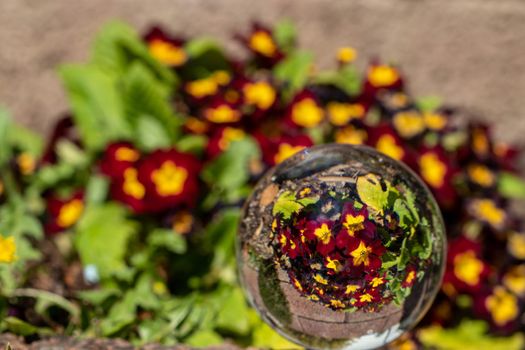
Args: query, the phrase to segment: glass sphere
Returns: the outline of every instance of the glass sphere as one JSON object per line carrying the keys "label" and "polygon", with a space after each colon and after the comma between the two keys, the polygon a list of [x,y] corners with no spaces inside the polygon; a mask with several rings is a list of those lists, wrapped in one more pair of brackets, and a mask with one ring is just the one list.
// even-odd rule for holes
{"label": "glass sphere", "polygon": [[328,144],[305,149],[270,170],[258,183],[243,210],[237,240],[237,259],[241,282],[250,301],[265,321],[284,336],[308,349],[373,349],[388,343],[416,324],[430,306],[439,288],[443,273],[446,242],[444,225],[438,206],[427,188],[412,171],[400,163],[367,147],[336,144]]}

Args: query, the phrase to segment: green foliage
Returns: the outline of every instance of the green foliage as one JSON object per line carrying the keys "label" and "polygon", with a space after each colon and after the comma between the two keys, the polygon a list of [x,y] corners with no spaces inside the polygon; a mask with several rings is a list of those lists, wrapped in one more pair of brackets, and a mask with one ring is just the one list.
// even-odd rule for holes
{"label": "green foliage", "polygon": [[517,175],[508,172],[504,172],[499,175],[497,184],[499,193],[505,198],[514,199],[525,199],[525,181]]}
{"label": "green foliage", "polygon": [[495,337],[487,335],[487,327],[485,323],[481,321],[465,320],[457,328],[449,329],[444,329],[438,326],[434,326],[423,329],[419,332],[419,338],[425,346],[431,348],[439,350],[477,350],[481,349],[502,350],[517,350],[522,349],[525,344],[525,339],[523,334],[515,334],[511,336],[503,337]]}
{"label": "green foliage", "polygon": [[308,80],[310,69],[312,68],[313,60],[313,56],[310,52],[294,51],[290,55],[277,65],[274,67],[273,74],[277,80],[284,84],[284,91],[285,99],[290,99],[293,95],[295,93],[301,90],[306,84]]}
{"label": "green foliage", "polygon": [[77,226],[74,242],[76,248],[84,265],[95,265],[101,278],[107,278],[121,271],[126,269],[126,264],[124,259],[129,241],[137,231],[137,224],[126,218],[127,212],[122,206],[110,203],[98,206],[88,206],[85,211]]}
{"label": "green foliage", "polygon": [[297,35],[295,26],[292,21],[288,20],[284,20],[279,22],[274,26],[273,33],[276,42],[280,49],[286,52],[290,51],[295,47],[296,43],[296,39]]}
{"label": "green foliage", "polygon": [[380,213],[382,213],[384,209],[389,202],[389,196],[396,190],[388,183],[382,184],[380,179],[377,175],[373,174],[368,174],[363,176],[358,177],[356,186],[357,188],[358,194],[363,203]]}
{"label": "green foliage", "polygon": [[302,208],[317,201],[317,199],[308,197],[304,198],[297,199],[294,193],[290,191],[285,191],[278,197],[276,201],[272,210],[272,214],[274,215],[280,214],[285,220],[290,218],[292,214],[299,212]]}

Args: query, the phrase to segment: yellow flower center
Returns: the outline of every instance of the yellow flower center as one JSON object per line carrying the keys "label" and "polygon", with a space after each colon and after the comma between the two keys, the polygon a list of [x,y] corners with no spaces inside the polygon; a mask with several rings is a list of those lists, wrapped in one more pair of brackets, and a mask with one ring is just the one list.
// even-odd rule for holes
{"label": "yellow flower center", "polygon": [[345,292],[345,294],[349,294],[354,292],[358,290],[359,288],[360,290],[360,286],[358,285],[347,285]]}
{"label": "yellow flower center", "polygon": [[205,115],[206,119],[214,123],[230,123],[239,121],[241,117],[241,113],[228,105],[220,105],[219,107],[207,109]]}
{"label": "yellow flower center", "polygon": [[145,187],[139,182],[137,177],[138,173],[136,169],[132,168],[129,168],[124,171],[123,192],[128,195],[136,199],[140,199],[144,198],[145,194]]}
{"label": "yellow flower center", "polygon": [[342,63],[349,63],[354,61],[357,57],[357,52],[354,48],[350,47],[343,47],[338,50],[337,55],[337,60]]}
{"label": "yellow flower center", "polygon": [[239,140],[244,138],[245,134],[243,130],[236,128],[229,127],[225,128],[220,139],[218,143],[219,148],[224,151],[228,149],[231,143],[231,142]]}
{"label": "yellow flower center", "polygon": [[375,288],[384,283],[384,278],[380,277],[374,277],[370,283],[371,284],[373,288]]}
{"label": "yellow flower center", "polygon": [[314,235],[324,244],[328,244],[331,238],[331,231],[327,224],[323,223],[320,228],[315,229],[314,231]]}
{"label": "yellow flower center", "polygon": [[345,217],[345,222],[344,220],[343,226],[347,231],[348,234],[352,237],[354,237],[355,233],[359,231],[364,229],[364,225],[365,217],[361,215],[354,216],[348,213]]}
{"label": "yellow flower center", "polygon": [[362,294],[359,298],[360,302],[371,302],[373,299],[372,295],[368,294],[370,293],[364,293],[366,294]]}
{"label": "yellow flower center", "polygon": [[488,187],[492,186],[495,182],[495,177],[493,172],[487,167],[481,164],[471,164],[467,169],[468,175],[472,181],[484,187]]}
{"label": "yellow flower center", "polygon": [[115,154],[115,158],[117,161],[134,162],[138,160],[140,156],[138,152],[135,150],[128,147],[120,147],[116,150]]}
{"label": "yellow flower center", "polygon": [[521,234],[516,232],[513,232],[509,237],[507,244],[507,246],[511,254],[515,257],[521,260],[525,260],[525,234]]}
{"label": "yellow flower center", "polygon": [[394,159],[399,160],[403,158],[405,152],[402,147],[398,146],[394,137],[390,134],[386,134],[381,136],[378,140],[376,145],[376,149],[380,152]]}
{"label": "yellow flower center", "polygon": [[58,226],[63,227],[61,228],[66,228],[70,227],[77,222],[81,215],[84,209],[84,205],[81,199],[73,199],[62,206],[60,210],[58,215],[57,222]]}
{"label": "yellow flower center", "polygon": [[215,95],[218,91],[219,86],[216,80],[211,77],[200,79],[188,83],[185,88],[187,93],[197,98],[203,98],[203,97]]}
{"label": "yellow flower center", "polygon": [[177,46],[165,41],[156,39],[152,41],[149,45],[149,50],[152,56],[164,64],[171,66],[179,66],[185,63],[187,59],[186,53],[182,47]]}
{"label": "yellow flower center", "polygon": [[181,211],[176,214],[174,218],[172,228],[175,233],[182,234],[186,234],[190,232],[194,221],[192,216],[190,212],[186,211]]}
{"label": "yellow flower center", "polygon": [[330,305],[336,308],[343,308],[345,307],[344,303],[341,302],[341,301],[333,299],[330,300]]}
{"label": "yellow flower center", "polygon": [[359,246],[349,254],[353,257],[353,263],[356,267],[357,266],[361,265],[368,266],[370,262],[369,260],[369,256],[372,251],[372,247],[367,247],[363,241],[360,241]]}
{"label": "yellow flower center", "polygon": [[276,92],[272,86],[266,82],[248,83],[243,89],[244,97],[247,103],[256,106],[260,109],[265,110],[272,106],[275,101],[276,97]]}
{"label": "yellow flower center", "polygon": [[315,274],[317,275],[314,275],[314,279],[319,283],[326,285],[328,284],[328,281],[320,275],[319,274]]}
{"label": "yellow flower center", "polygon": [[293,281],[294,285],[298,290],[303,291],[303,287],[302,286],[298,280],[294,278]]}
{"label": "yellow flower center", "polygon": [[492,200],[488,199],[481,199],[476,201],[474,204],[474,210],[477,216],[482,219],[486,221],[493,226],[498,227],[502,225],[506,217],[505,213],[502,209],[498,208]]}
{"label": "yellow flower center", "polygon": [[357,129],[352,126],[348,126],[341,129],[337,130],[335,134],[335,140],[337,143],[348,144],[354,144],[358,145],[363,144],[366,139],[367,139],[367,135],[366,131]]}
{"label": "yellow flower center", "polygon": [[518,302],[516,297],[512,294],[508,292],[502,287],[496,287],[493,294],[486,299],[485,304],[487,308],[491,314],[492,318],[497,325],[502,326],[511,321],[515,319],[518,315]]}
{"label": "yellow flower center", "polygon": [[184,185],[188,176],[188,173],[186,169],[182,167],[177,167],[173,161],[169,160],[164,162],[160,168],[152,172],[151,178],[155,185],[158,193],[163,196],[173,196],[181,194],[184,188]]}
{"label": "yellow flower center", "polygon": [[332,260],[330,257],[327,257],[327,263],[326,267],[335,271],[335,272],[339,272],[343,269],[343,265],[336,259]]}
{"label": "yellow flower center", "polygon": [[386,65],[379,65],[377,66],[373,66],[369,69],[368,74],[368,79],[371,84],[375,87],[384,87],[389,86],[395,83],[399,79],[399,75],[396,69],[390,66]]}
{"label": "yellow flower center", "polygon": [[322,108],[320,108],[314,100],[310,98],[305,98],[294,104],[292,108],[292,112],[291,117],[293,122],[298,125],[304,127],[308,128],[316,126],[323,120],[324,116],[324,112]]}
{"label": "yellow flower center", "polygon": [[267,57],[273,57],[277,51],[277,47],[273,40],[273,39],[269,33],[265,31],[260,30],[255,32],[254,32],[250,38],[249,43],[249,47],[256,52],[261,54]]}
{"label": "yellow flower center", "polygon": [[196,134],[203,134],[208,131],[209,127],[208,123],[197,118],[193,117],[190,117],[186,119],[185,126],[192,132]]}
{"label": "yellow flower center", "polygon": [[18,156],[16,161],[21,173],[24,175],[31,175],[34,171],[36,167],[36,162],[34,158],[31,154],[30,154],[26,152],[22,153]]}
{"label": "yellow flower center", "polygon": [[424,113],[423,117],[426,127],[430,129],[438,131],[443,129],[446,125],[447,121],[446,117],[440,114],[436,113]]}
{"label": "yellow flower center", "polygon": [[439,188],[444,185],[445,180],[445,176],[447,172],[447,168],[445,164],[440,160],[437,154],[429,152],[422,155],[419,161],[422,176],[425,181],[431,186],[435,188]]}
{"label": "yellow flower center", "polygon": [[489,142],[484,130],[479,128],[474,130],[473,129],[472,138],[472,146],[474,151],[479,155],[486,155],[489,151]]}
{"label": "yellow flower center", "polygon": [[411,270],[413,271],[410,271],[407,275],[405,279],[405,281],[407,284],[411,284],[414,279],[415,279],[416,275],[415,271]]}
{"label": "yellow flower center", "polygon": [[401,136],[405,138],[410,138],[419,134],[425,129],[425,122],[421,115],[415,112],[407,111],[409,112],[399,112],[394,116],[393,121],[394,126]]}
{"label": "yellow flower center", "polygon": [[15,241],[13,236],[12,236],[5,238],[4,237],[0,235],[0,263],[11,263],[15,261],[16,259],[16,246]]}
{"label": "yellow flower center", "polygon": [[231,80],[231,76],[230,73],[224,70],[219,70],[215,72],[210,76],[210,79],[214,80],[218,85],[224,86],[228,84]]}
{"label": "yellow flower center", "polygon": [[483,264],[475,255],[474,251],[468,251],[457,255],[454,259],[454,273],[458,279],[471,286],[474,286],[478,284],[480,280],[480,275],[483,270]]}
{"label": "yellow flower center", "polygon": [[289,144],[285,143],[283,143],[279,145],[278,151],[274,157],[274,160],[276,164],[278,164],[282,162],[286,159],[297,153],[305,148],[305,146],[293,146]]}
{"label": "yellow flower center", "polygon": [[517,295],[521,296],[525,295],[525,266],[524,264],[512,267],[503,277],[503,284],[511,291]]}
{"label": "yellow flower center", "polygon": [[327,106],[330,121],[333,125],[340,126],[346,125],[350,120],[363,117],[365,112],[364,107],[360,104],[353,104],[337,102],[330,102]]}

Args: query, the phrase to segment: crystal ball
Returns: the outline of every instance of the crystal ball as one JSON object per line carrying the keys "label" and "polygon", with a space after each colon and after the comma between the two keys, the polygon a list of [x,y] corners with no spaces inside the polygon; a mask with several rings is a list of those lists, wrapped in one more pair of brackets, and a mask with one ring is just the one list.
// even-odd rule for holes
{"label": "crystal ball", "polygon": [[266,322],[288,339],[308,349],[374,349],[394,340],[416,324],[430,306],[439,288],[444,270],[446,240],[444,224],[436,202],[423,182],[406,166],[368,147],[337,144],[327,144],[304,149],[268,171],[258,183],[244,207],[237,237],[237,259],[241,283],[250,302]]}

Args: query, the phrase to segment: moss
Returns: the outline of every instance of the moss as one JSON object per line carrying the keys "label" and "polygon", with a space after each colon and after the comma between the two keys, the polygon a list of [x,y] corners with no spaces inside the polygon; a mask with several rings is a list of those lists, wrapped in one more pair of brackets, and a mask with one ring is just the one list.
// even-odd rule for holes
{"label": "moss", "polygon": [[274,264],[271,260],[265,260],[264,263],[260,264],[258,279],[260,294],[265,306],[267,307],[270,313],[280,321],[284,323],[291,323],[291,315],[289,309],[287,300],[280,286],[276,268]]}

